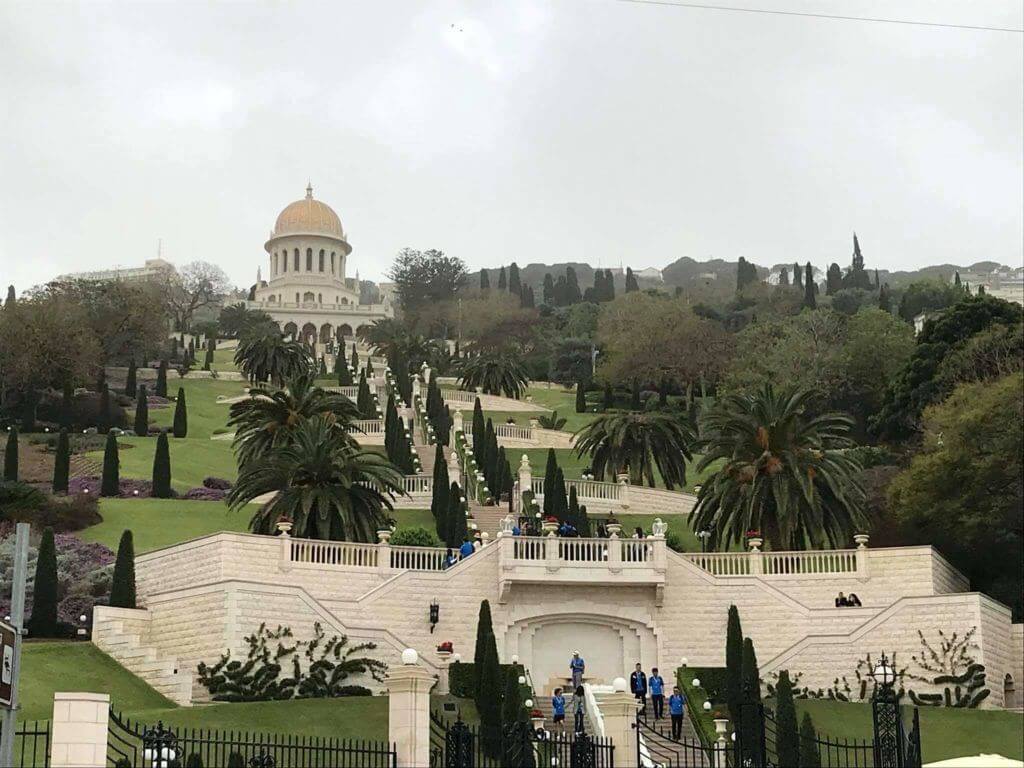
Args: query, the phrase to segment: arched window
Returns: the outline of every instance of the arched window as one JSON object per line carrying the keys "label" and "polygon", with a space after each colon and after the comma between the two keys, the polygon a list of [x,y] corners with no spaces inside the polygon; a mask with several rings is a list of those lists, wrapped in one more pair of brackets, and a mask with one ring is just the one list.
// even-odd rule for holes
{"label": "arched window", "polygon": [[315,301],[315,297],[314,293],[310,291],[303,294],[303,303],[311,303]]}
{"label": "arched window", "polygon": [[276,303],[276,296],[274,295],[270,295],[268,299],[269,303]]}
{"label": "arched window", "polygon": [[336,253],[331,251],[331,273],[332,275],[336,273],[335,261],[336,259]]}
{"label": "arched window", "polygon": [[322,248],[319,252],[318,267],[318,271],[322,273],[325,271],[325,252]]}
{"label": "arched window", "polygon": [[311,248],[307,248],[306,255],[306,272],[313,272],[313,252]]}
{"label": "arched window", "polygon": [[295,303],[298,304],[300,303],[300,293],[298,292],[296,292],[295,297]]}
{"label": "arched window", "polygon": [[322,294],[317,293],[317,302],[322,304]]}
{"label": "arched window", "polygon": [[280,254],[281,270],[285,274],[288,270],[288,266],[287,253],[288,252],[284,251]]}
{"label": "arched window", "polygon": [[298,248],[295,248],[293,256],[293,268],[295,272],[299,272],[300,268],[300,253]]}

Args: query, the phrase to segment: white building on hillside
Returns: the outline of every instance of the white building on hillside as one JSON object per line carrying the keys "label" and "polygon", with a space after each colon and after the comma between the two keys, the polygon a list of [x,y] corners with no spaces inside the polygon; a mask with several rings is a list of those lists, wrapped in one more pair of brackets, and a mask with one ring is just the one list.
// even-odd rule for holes
{"label": "white building on hillside", "polygon": [[352,250],[338,216],[330,206],[313,198],[312,186],[307,186],[305,198],[292,203],[282,210],[264,247],[269,257],[267,280],[262,280],[262,271],[258,271],[254,300],[247,303],[249,307],[267,312],[279,325],[285,334],[309,341],[326,342],[353,336],[361,326],[393,316],[393,310],[387,296],[378,304],[359,304],[359,280],[346,277],[347,260]]}
{"label": "white building on hillside", "polygon": [[68,273],[56,277],[58,281],[74,280],[123,281],[137,281],[158,280],[175,273],[175,268],[171,263],[160,258],[146,259],[142,267],[116,267],[109,269]]}

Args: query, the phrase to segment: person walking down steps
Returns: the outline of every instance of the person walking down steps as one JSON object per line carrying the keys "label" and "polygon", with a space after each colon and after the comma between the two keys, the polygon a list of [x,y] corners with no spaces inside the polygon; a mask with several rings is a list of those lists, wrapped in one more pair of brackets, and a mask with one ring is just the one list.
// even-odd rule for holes
{"label": "person walking down steps", "polygon": [[637,663],[635,669],[631,674],[630,679],[630,689],[638,703],[640,716],[646,717],[646,700],[648,685],[646,674],[643,672],[641,663]]}
{"label": "person walking down steps", "polygon": [[574,714],[574,731],[577,735],[584,733],[585,729],[584,721],[586,709],[585,702],[585,694],[583,686],[581,685],[576,688],[573,696],[572,703]]}
{"label": "person walking down steps", "polygon": [[664,714],[664,681],[657,668],[653,667],[648,680],[649,691],[653,709],[654,718],[656,721],[662,718]]}
{"label": "person walking down steps", "polygon": [[582,685],[583,676],[585,671],[585,661],[580,655],[578,651],[574,651],[570,663],[570,669],[572,682],[572,686],[574,690]]}
{"label": "person walking down steps", "polygon": [[554,689],[554,694],[551,699],[553,718],[553,724],[564,731],[565,711],[566,703],[562,688],[559,687]]}
{"label": "person walking down steps", "polygon": [[678,686],[673,688],[673,692],[668,701],[671,720],[672,734],[673,740],[679,741],[682,734],[685,700]]}

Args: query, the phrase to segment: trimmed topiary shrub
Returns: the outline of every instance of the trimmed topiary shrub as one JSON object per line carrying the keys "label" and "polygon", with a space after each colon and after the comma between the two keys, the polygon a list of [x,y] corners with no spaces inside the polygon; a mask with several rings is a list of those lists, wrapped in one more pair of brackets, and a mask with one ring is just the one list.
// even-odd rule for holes
{"label": "trimmed topiary shrub", "polygon": [[187,435],[187,408],[185,391],[183,387],[179,387],[173,420],[173,436],[176,438],[185,438]]}
{"label": "trimmed topiary shrub", "polygon": [[35,638],[57,637],[58,578],[57,573],[57,563],[53,529],[48,527],[43,532],[36,563],[32,612],[27,625],[30,635]]}
{"label": "trimmed topiary shrub", "polygon": [[227,491],[233,487],[233,483],[230,481],[222,478],[212,477],[208,477],[203,479],[203,486],[207,488]]}
{"label": "trimmed topiary shrub", "polygon": [[171,479],[171,469],[168,439],[166,431],[161,431],[158,437],[154,458],[152,477],[152,496],[156,498],[172,498]]}
{"label": "trimmed topiary shrub", "polygon": [[184,500],[215,501],[220,501],[224,499],[227,492],[223,490],[204,487],[197,487],[188,490],[180,498]]}
{"label": "trimmed topiary shrub", "polygon": [[120,540],[113,573],[110,597],[110,604],[112,607],[136,609],[136,589],[133,538],[131,530],[125,530]]}
{"label": "trimmed topiary shrub", "polygon": [[70,464],[70,444],[68,434],[66,428],[61,428],[58,438],[55,457],[54,470],[52,484],[52,491],[55,493],[66,493],[68,489]]}
{"label": "trimmed topiary shrub", "polygon": [[17,482],[19,473],[19,458],[18,429],[13,427],[9,430],[5,448],[4,461],[4,480],[8,482]]}
{"label": "trimmed topiary shrub", "polygon": [[100,495],[106,497],[115,497],[119,495],[119,464],[118,447],[115,434],[108,431],[104,453]]}
{"label": "trimmed topiary shrub", "polygon": [[437,536],[429,530],[423,527],[412,527],[399,529],[393,533],[390,541],[391,545],[401,546],[440,547],[441,543]]}

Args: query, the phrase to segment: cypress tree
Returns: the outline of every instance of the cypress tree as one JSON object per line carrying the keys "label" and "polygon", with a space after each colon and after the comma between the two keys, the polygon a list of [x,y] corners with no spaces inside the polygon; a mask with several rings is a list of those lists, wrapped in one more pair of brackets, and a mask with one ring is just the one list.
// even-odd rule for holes
{"label": "cypress tree", "polygon": [[135,397],[137,385],[137,371],[135,359],[131,357],[127,372],[124,394],[129,397]]}
{"label": "cypress tree", "polygon": [[16,297],[15,288],[13,285],[9,285],[7,291],[6,301],[4,307],[9,308],[14,306],[16,302]]}
{"label": "cypress tree", "polygon": [[495,476],[495,471],[497,462],[496,449],[496,435],[492,420],[487,417],[482,455],[479,461],[489,487],[493,487],[493,483]]}
{"label": "cypress tree", "polygon": [[486,665],[488,652],[493,650],[496,660],[496,641],[493,629],[491,610],[487,599],[480,602],[476,632],[476,638],[474,654],[474,696],[479,710],[483,701],[488,698],[493,698],[497,693],[497,688],[482,689],[483,677],[483,671]]}
{"label": "cypress tree", "polygon": [[183,387],[179,387],[173,419],[173,436],[176,438],[185,438],[187,435],[187,408],[185,391]]}
{"label": "cypress tree", "polygon": [[102,472],[100,495],[106,497],[116,497],[119,493],[119,458],[116,437],[113,432],[108,432],[105,445]]}
{"label": "cypress tree", "polygon": [[883,284],[880,289],[879,296],[879,308],[888,313],[892,312],[891,296],[888,284]]}
{"label": "cypress tree", "polygon": [[[524,706],[523,688],[517,679],[524,674],[523,668],[518,664],[514,663],[507,666],[504,695],[502,701],[502,724],[505,729],[518,722],[522,722],[529,718]],[[509,765],[513,765],[515,761],[505,761]]]}
{"label": "cypress tree", "polygon": [[147,436],[149,427],[148,416],[148,408],[147,393],[145,385],[139,385],[136,400],[136,407],[134,423],[134,431],[137,436]]}
{"label": "cypress tree", "polygon": [[353,386],[353,376],[347,362],[342,354],[337,354],[335,358],[334,372],[337,374],[339,386]]}
{"label": "cypress tree", "polygon": [[627,293],[640,291],[637,279],[631,268],[627,267],[625,282],[625,292]]}
{"label": "cypress tree", "polygon": [[833,295],[842,288],[842,271],[837,263],[831,263],[828,269],[826,277],[826,295]]}
{"label": "cypress tree", "polygon": [[737,607],[731,604],[728,611],[726,638],[726,652],[725,695],[727,704],[734,723],[738,723],[741,714],[742,692],[742,681],[743,637],[740,619]]}
{"label": "cypress tree", "polygon": [[552,506],[554,499],[554,493],[553,489],[558,469],[557,457],[553,448],[549,448],[543,481],[542,491],[544,496],[543,503],[543,511],[545,515],[551,514]]}
{"label": "cypress tree", "polygon": [[586,412],[586,393],[584,384],[583,384],[582,380],[577,382],[576,390],[575,411],[578,413],[582,413]]}
{"label": "cypress tree", "polygon": [[152,473],[152,497],[157,498],[170,498],[172,494],[171,487],[171,470],[168,439],[166,430],[161,430],[157,440]]}
{"label": "cypress tree", "polygon": [[787,267],[783,266],[780,271],[779,276],[779,286],[789,286],[790,282],[789,275]]}
{"label": "cypress tree", "polygon": [[96,391],[98,392],[102,391],[103,388],[106,383],[106,372],[105,368],[102,364],[98,370],[97,376]]}
{"label": "cypress tree", "polygon": [[821,768],[821,760],[817,745],[817,734],[811,716],[808,712],[804,712],[801,722],[799,736],[800,740],[798,765],[802,768]]}
{"label": "cypress tree", "polygon": [[55,637],[57,632],[58,585],[57,564],[53,531],[51,527],[45,527],[39,547],[35,574],[33,608],[27,625],[30,636],[37,638]]}
{"label": "cypress tree", "polygon": [[159,397],[166,398],[167,396],[167,371],[168,365],[167,360],[162,360],[158,368],[155,391],[155,395]]}
{"label": "cypress tree", "polygon": [[497,757],[501,754],[502,743],[501,700],[500,696],[502,685],[501,672],[493,632],[487,647],[479,677],[477,708],[480,715],[480,727],[481,745],[485,753],[492,757]]}
{"label": "cypress tree", "polygon": [[214,359],[214,348],[213,341],[212,339],[207,343],[206,347],[203,366],[203,370],[208,371],[212,370],[212,366]]}
{"label": "cypress tree", "polygon": [[793,286],[799,288],[803,288],[803,278],[802,280],[803,272],[798,263],[794,262],[793,267]]}
{"label": "cypress tree", "polygon": [[810,262],[807,262],[805,267],[804,292],[803,306],[812,309],[816,309],[815,284],[813,277],[813,271]]}
{"label": "cypress tree", "polygon": [[640,411],[642,408],[640,393],[641,393],[640,387],[640,383],[638,379],[634,379],[631,394],[630,410],[635,411]]}
{"label": "cypress tree", "polygon": [[120,540],[113,573],[109,605],[113,607],[136,609],[136,590],[133,537],[131,530],[125,530]]}
{"label": "cypress tree", "polygon": [[449,492],[450,484],[448,471],[442,446],[438,444],[435,451],[435,457],[433,473],[431,509],[434,518],[438,536],[443,541],[448,541],[445,532],[445,527],[447,523],[447,512],[449,500]]}
{"label": "cypress tree", "polygon": [[793,698],[793,688],[788,671],[783,670],[779,674],[776,689],[776,741],[777,761],[780,766],[799,766],[799,741],[798,726],[795,706]]}
{"label": "cypress tree", "polygon": [[603,397],[603,409],[606,411],[611,410],[614,406],[614,391],[611,382],[606,382]]}
{"label": "cypress tree", "polygon": [[560,522],[565,522],[568,515],[568,500],[564,475],[563,470],[559,467],[556,472],[556,478],[553,487],[553,500],[551,512]]}
{"label": "cypress tree", "polygon": [[[573,526],[579,531],[580,527],[580,508],[576,486],[574,485],[569,489],[568,502],[568,510],[566,516],[566,522]],[[583,535],[581,531],[580,535]]]}
{"label": "cypress tree", "polygon": [[448,521],[446,529],[447,537],[446,543],[449,547],[458,548],[465,541],[468,531],[466,522],[465,507],[462,501],[462,493],[458,484],[453,482],[449,489]]}
{"label": "cypress tree", "polygon": [[4,480],[10,482],[14,482],[18,480],[19,470],[19,448],[18,431],[16,427],[11,427],[9,430],[5,449],[4,462]]}
{"label": "cypress tree", "polygon": [[488,271],[486,268],[482,268],[480,272],[480,291],[486,291],[490,289],[490,284]]}
{"label": "cypress tree", "polygon": [[743,650],[741,680],[744,711],[739,720],[739,727],[744,753],[752,758],[754,765],[761,765],[761,730],[763,726],[761,717],[751,716],[756,710],[756,705],[761,702],[759,670],[752,638],[746,637],[743,643]]}
{"label": "cypress tree", "polygon": [[503,291],[507,291],[508,287],[505,267],[502,265],[499,270],[498,285],[498,290]]}
{"label": "cypress tree", "polygon": [[74,398],[74,389],[73,384],[70,378],[66,378],[63,385],[62,398],[60,417],[60,425],[67,429],[72,429],[74,420],[74,408],[73,404]]}
{"label": "cypress tree", "polygon": [[327,370],[325,357],[321,355],[319,365],[319,376],[326,377],[328,372]]}
{"label": "cypress tree", "polygon": [[54,467],[52,486],[53,493],[66,493],[68,489],[69,479],[70,455],[70,447],[67,429],[61,428],[58,438]]}
{"label": "cypress tree", "polygon": [[581,537],[591,537],[591,528],[587,510],[585,505],[579,505],[577,531]]}
{"label": "cypress tree", "polygon": [[516,262],[512,262],[509,267],[508,278],[508,289],[510,293],[517,295],[521,294],[522,285],[518,266]]}
{"label": "cypress tree", "polygon": [[201,755],[193,752],[188,757],[185,764],[185,768],[204,768]]}
{"label": "cypress tree", "polygon": [[97,429],[100,434],[107,434],[111,428],[112,424],[109,387],[105,382],[100,392],[99,412],[98,417]]}

